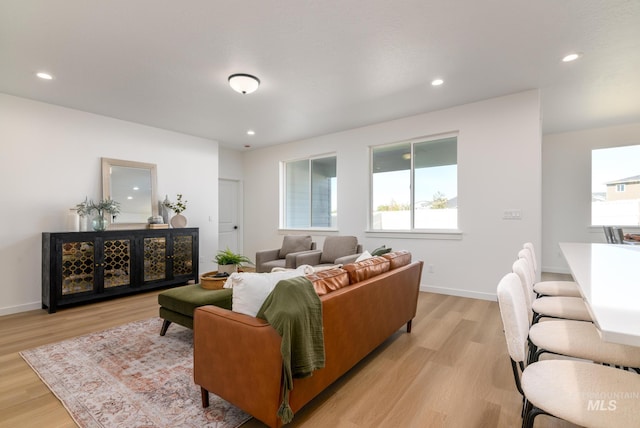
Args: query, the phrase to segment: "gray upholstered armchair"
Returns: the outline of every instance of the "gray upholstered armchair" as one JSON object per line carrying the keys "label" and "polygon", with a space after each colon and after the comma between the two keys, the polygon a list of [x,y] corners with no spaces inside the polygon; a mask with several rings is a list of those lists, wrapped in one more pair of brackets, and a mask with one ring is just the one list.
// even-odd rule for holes
{"label": "gray upholstered armchair", "polygon": [[311,251],[296,255],[296,266],[307,264],[313,266],[331,265],[352,263],[359,257],[362,252],[362,245],[357,243],[357,237],[353,236],[326,236],[322,251]]}
{"label": "gray upholstered armchair", "polygon": [[269,250],[263,250],[256,252],[256,272],[260,273],[265,272],[270,272],[274,267],[295,269],[299,266],[296,263],[296,256],[303,253],[311,250],[315,250],[316,244],[312,240],[311,236],[293,235],[286,235],[283,239],[283,243],[281,248]]}

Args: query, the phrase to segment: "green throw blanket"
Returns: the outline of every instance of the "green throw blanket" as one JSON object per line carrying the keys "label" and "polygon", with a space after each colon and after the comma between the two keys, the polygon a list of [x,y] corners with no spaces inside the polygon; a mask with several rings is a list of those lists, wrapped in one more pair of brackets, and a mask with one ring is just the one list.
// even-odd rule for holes
{"label": "green throw blanket", "polygon": [[269,295],[258,312],[257,317],[266,320],[282,337],[281,351],[283,362],[284,386],[283,400],[277,414],[285,425],[293,419],[293,412],[289,404],[289,393],[293,388],[293,377],[302,378],[311,376],[313,371],[324,367],[325,361],[321,302],[311,282],[304,276],[279,281],[274,289]]}

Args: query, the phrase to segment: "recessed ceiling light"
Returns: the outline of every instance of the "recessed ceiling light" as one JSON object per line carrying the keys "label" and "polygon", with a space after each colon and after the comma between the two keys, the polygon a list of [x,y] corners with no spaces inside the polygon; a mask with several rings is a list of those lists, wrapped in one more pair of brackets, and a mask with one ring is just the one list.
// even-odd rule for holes
{"label": "recessed ceiling light", "polygon": [[247,144],[246,145],[245,143],[244,148],[251,148],[251,145]]}
{"label": "recessed ceiling light", "polygon": [[579,57],[580,59],[581,54],[577,53],[572,53],[563,57],[562,60],[564,62],[569,62],[577,60]]}
{"label": "recessed ceiling light", "polygon": [[45,80],[52,80],[53,78],[53,76],[51,74],[43,72],[39,72],[35,75],[38,77]]}
{"label": "recessed ceiling light", "polygon": [[431,82],[432,86],[439,86],[443,84],[445,82],[441,79],[435,79]]}
{"label": "recessed ceiling light", "polygon": [[132,196],[128,196],[127,198],[128,200],[132,200],[134,198]]}
{"label": "recessed ceiling light", "polygon": [[135,186],[134,188],[133,186],[133,190],[137,190],[135,191],[139,190],[139,187]]}
{"label": "recessed ceiling light", "polygon": [[247,135],[251,135],[249,136],[255,135],[255,131],[251,130],[248,130],[247,133]]}

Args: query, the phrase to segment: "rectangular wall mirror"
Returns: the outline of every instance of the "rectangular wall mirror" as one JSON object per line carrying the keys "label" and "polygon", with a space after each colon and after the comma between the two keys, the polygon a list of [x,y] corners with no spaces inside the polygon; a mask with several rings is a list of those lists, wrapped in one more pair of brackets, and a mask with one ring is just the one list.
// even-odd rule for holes
{"label": "rectangular wall mirror", "polygon": [[110,198],[120,204],[120,214],[109,219],[113,229],[143,227],[148,223],[149,217],[158,215],[157,182],[157,169],[155,164],[106,158],[102,158],[102,169],[103,199]]}

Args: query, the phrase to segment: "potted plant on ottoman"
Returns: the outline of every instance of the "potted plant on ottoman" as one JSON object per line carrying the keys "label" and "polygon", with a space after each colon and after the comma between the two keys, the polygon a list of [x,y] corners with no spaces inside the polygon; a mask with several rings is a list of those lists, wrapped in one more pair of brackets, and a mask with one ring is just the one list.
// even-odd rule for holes
{"label": "potted plant on ottoman", "polygon": [[230,274],[238,271],[238,267],[243,263],[253,264],[247,257],[233,252],[228,248],[225,250],[220,250],[213,260],[218,264],[218,271],[209,272],[205,273],[200,276],[200,284],[202,288],[209,289],[218,289],[222,288],[226,280]]}
{"label": "potted plant on ottoman", "polygon": [[214,260],[218,265],[218,272],[220,273],[225,272],[229,274],[237,272],[238,266],[243,263],[254,264],[246,256],[232,252],[228,247],[226,250],[220,250],[216,256],[215,256]]}

